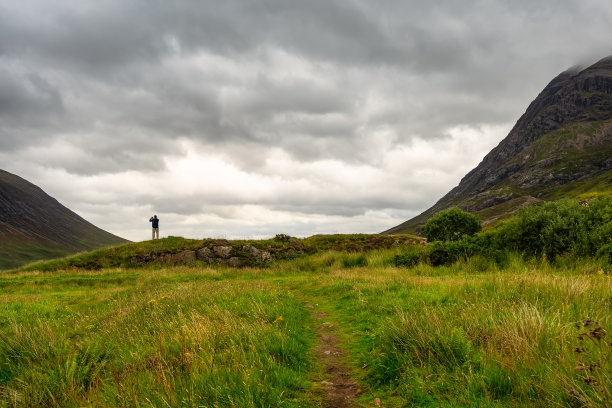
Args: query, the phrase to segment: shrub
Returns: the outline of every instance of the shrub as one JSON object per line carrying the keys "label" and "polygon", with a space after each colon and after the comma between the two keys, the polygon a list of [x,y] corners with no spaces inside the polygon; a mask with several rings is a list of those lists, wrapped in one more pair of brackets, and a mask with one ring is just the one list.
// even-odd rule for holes
{"label": "shrub", "polygon": [[480,231],[481,227],[480,221],[475,215],[465,212],[458,208],[452,208],[442,212],[428,220],[424,229],[424,233],[429,242],[438,241],[453,241],[461,239],[464,236],[471,236]]}
{"label": "shrub", "polygon": [[612,243],[603,246],[597,251],[596,256],[599,259],[608,267],[612,267]]}
{"label": "shrub", "polygon": [[557,256],[574,248],[584,247],[588,237],[587,218],[585,213],[578,203],[570,199],[546,203],[541,206],[527,207],[521,210],[515,218],[501,226],[497,232],[497,236],[493,241],[498,246],[520,251],[530,255],[543,255],[552,260]]}
{"label": "shrub", "polygon": [[597,252],[598,249],[612,241],[612,196],[601,196],[587,203],[585,209],[587,220],[586,218],[587,227],[589,231],[587,242],[580,247],[581,253],[585,255],[591,255]]}
{"label": "shrub", "polygon": [[274,240],[278,242],[288,242],[290,241],[292,237],[286,234],[276,234]]}
{"label": "shrub", "polygon": [[446,242],[436,241],[428,246],[427,256],[429,261],[432,266],[450,265],[461,259],[466,259],[474,253],[470,249],[470,245],[464,240],[460,241],[452,241]]}
{"label": "shrub", "polygon": [[407,252],[409,253],[398,254],[393,257],[393,262],[396,267],[408,267],[408,268],[416,266],[419,262],[421,258],[421,253],[413,252]]}

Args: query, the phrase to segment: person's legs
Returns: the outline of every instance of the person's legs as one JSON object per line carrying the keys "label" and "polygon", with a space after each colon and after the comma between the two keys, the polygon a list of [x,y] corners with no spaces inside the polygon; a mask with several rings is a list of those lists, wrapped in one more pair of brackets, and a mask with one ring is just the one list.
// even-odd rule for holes
{"label": "person's legs", "polygon": [[159,239],[159,228],[154,228],[154,232],[155,238]]}

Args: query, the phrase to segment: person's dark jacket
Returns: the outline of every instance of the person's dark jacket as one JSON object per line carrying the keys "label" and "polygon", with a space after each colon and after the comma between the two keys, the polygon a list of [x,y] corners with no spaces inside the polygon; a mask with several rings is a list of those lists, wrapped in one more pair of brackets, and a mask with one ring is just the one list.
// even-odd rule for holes
{"label": "person's dark jacket", "polygon": [[157,218],[152,217],[151,219],[150,217],[150,222],[152,222],[152,228],[159,228],[159,219]]}

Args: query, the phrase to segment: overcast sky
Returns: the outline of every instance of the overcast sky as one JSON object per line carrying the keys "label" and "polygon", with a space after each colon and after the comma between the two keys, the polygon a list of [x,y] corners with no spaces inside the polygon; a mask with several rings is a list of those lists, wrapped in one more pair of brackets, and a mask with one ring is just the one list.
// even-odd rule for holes
{"label": "overcast sky", "polygon": [[434,204],[503,139],[528,105],[554,76],[574,65],[588,65],[612,53],[612,3],[608,0],[359,1],[307,0],[133,0],[0,0],[0,167],[30,181],[97,226],[135,242],[150,238],[149,216],[159,215],[161,236],[248,238],[267,237],[280,233],[304,237],[317,233],[379,232],[403,222]]}

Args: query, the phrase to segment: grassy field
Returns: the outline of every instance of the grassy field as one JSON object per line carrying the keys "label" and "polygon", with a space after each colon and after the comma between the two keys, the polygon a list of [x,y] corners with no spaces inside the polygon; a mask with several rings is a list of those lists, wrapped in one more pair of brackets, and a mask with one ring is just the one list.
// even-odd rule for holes
{"label": "grassy field", "polygon": [[401,245],[392,248],[351,253],[328,250],[272,263],[266,267],[234,268],[197,263],[191,266],[151,265],[139,268],[109,267],[93,270],[71,266],[64,269],[34,268],[0,273],[0,407],[64,406],[69,407],[325,407],[329,375],[314,351],[321,339],[315,316],[323,316],[335,330],[344,351],[342,359],[361,392],[348,406],[419,407],[612,407],[612,278],[593,260],[558,259],[555,264],[513,256],[503,269],[481,257],[447,267],[417,266],[409,269],[393,267],[394,256],[409,249]]}

